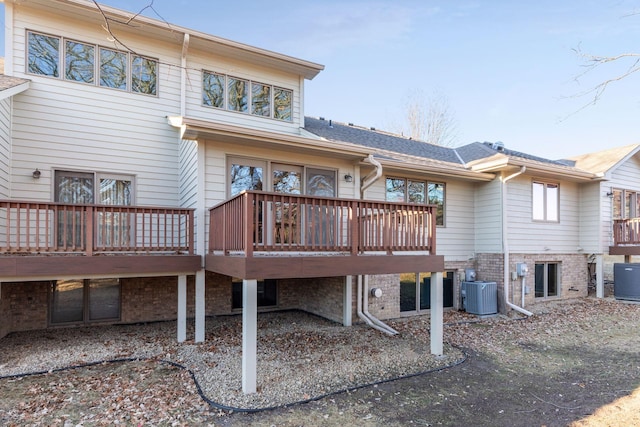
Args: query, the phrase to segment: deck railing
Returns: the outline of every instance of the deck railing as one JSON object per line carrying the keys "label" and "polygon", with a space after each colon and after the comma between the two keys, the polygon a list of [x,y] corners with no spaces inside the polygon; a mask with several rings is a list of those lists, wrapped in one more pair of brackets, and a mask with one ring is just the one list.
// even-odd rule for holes
{"label": "deck railing", "polygon": [[249,257],[253,256],[253,252],[346,252],[355,255],[366,252],[383,251],[389,253],[396,251],[426,251],[435,255],[435,205],[426,205],[331,198],[250,191],[246,191],[210,209],[209,253],[237,253]]}
{"label": "deck railing", "polygon": [[613,221],[613,230],[614,246],[621,246],[628,245],[626,246],[640,245],[640,218],[632,218],[628,219],[617,219]]}
{"label": "deck railing", "polygon": [[0,200],[0,254],[77,253],[87,255],[106,253],[194,253],[194,213],[193,209],[129,206],[83,205],[7,200]]}

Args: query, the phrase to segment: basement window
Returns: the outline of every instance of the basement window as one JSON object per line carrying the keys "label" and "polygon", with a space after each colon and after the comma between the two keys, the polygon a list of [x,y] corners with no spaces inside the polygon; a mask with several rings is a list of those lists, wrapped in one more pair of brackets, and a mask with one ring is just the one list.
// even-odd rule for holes
{"label": "basement window", "polygon": [[116,321],[120,319],[121,294],[120,280],[115,278],[107,279],[61,280],[51,282],[50,295],[50,324],[55,325],[86,323],[105,321]]}
{"label": "basement window", "polygon": [[560,271],[559,263],[549,262],[551,263],[535,263],[535,297],[540,298],[555,297],[559,295]]}
{"label": "basement window", "polygon": [[[277,281],[274,279],[257,280],[257,307],[273,307],[277,306]],[[232,283],[232,309],[242,309],[243,305],[243,279],[233,278]]]}

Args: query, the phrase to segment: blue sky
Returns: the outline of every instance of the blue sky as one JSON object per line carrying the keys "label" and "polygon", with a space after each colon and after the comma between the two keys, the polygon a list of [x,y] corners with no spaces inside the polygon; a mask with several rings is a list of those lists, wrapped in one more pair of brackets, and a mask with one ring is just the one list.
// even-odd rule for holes
{"label": "blue sky", "polygon": [[[172,23],[248,44],[323,64],[326,68],[313,80],[306,83],[305,114],[370,127],[392,129],[403,121],[407,96],[418,91],[428,97],[435,92],[446,98],[457,122],[457,145],[478,141],[502,141],[508,148],[554,159],[640,142],[640,74],[611,85],[597,104],[578,111],[592,100],[592,96],[576,96],[608,78],[618,75],[629,63],[600,69],[576,79],[584,70],[584,63],[573,50],[579,48],[586,53],[606,56],[640,51],[640,15],[628,15],[640,11],[640,3],[623,0],[458,1],[402,0],[397,1],[299,0],[294,2],[183,0],[153,0],[153,7],[160,17]],[[103,4],[138,12],[152,0],[103,0]],[[154,11],[148,10],[144,14],[158,18]]]}

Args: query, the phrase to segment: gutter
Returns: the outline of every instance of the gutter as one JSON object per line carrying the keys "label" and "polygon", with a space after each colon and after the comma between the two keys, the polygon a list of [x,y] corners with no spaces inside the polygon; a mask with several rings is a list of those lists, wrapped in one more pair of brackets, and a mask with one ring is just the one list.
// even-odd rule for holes
{"label": "gutter", "polygon": [[526,171],[526,166],[523,165],[519,171],[512,174],[503,179],[501,188],[502,196],[502,241],[504,260],[503,273],[504,271],[504,290],[505,304],[509,307],[527,316],[532,316],[533,313],[510,302],[509,297],[509,286],[510,282],[509,267],[508,225],[507,222],[507,198],[506,185],[508,181],[520,175]]}

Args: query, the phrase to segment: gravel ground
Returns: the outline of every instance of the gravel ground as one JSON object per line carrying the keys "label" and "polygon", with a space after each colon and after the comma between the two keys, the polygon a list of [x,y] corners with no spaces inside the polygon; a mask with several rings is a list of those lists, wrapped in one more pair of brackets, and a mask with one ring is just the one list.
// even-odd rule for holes
{"label": "gravel ground", "polygon": [[[464,353],[446,343],[444,355],[437,357],[430,355],[429,316],[394,320],[389,324],[401,333],[396,336],[388,336],[361,324],[348,328],[322,318],[298,311],[260,314],[258,320],[258,393],[244,395],[241,384],[242,334],[241,316],[207,317],[205,342],[196,344],[192,342],[176,343],[176,322],[54,329],[14,333],[0,340],[0,376],[39,372],[109,360],[127,358],[149,358],[169,361],[184,366],[193,372],[206,398],[223,407],[251,410],[281,406],[315,399],[334,392],[451,366],[464,360]],[[445,312],[445,323],[477,319],[463,312]]]}

